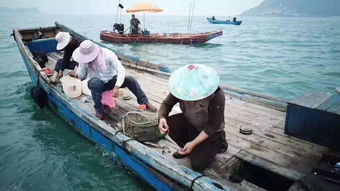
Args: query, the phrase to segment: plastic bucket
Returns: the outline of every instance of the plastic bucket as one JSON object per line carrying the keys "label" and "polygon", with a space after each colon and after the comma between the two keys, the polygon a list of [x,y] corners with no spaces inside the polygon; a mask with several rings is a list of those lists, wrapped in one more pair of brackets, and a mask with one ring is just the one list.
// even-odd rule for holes
{"label": "plastic bucket", "polygon": [[84,79],[86,80],[81,81],[81,86],[82,92],[84,95],[91,96],[91,92],[88,87],[88,79]]}
{"label": "plastic bucket", "polygon": [[62,85],[65,95],[71,98],[75,98],[80,96],[82,91],[81,88],[81,80],[68,76],[65,76],[61,78],[60,81]]}
{"label": "plastic bucket", "polygon": [[116,104],[115,105],[115,100],[113,96],[113,92],[111,89],[110,91],[106,91],[102,93],[102,101],[101,99],[102,104],[107,106],[112,109],[113,108],[114,108]]}

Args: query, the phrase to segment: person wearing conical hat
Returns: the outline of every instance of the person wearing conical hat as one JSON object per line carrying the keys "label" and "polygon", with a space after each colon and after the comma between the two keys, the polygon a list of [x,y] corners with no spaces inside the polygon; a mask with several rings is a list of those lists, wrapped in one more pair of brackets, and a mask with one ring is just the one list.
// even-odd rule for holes
{"label": "person wearing conical hat", "polygon": [[113,96],[116,97],[118,96],[118,89],[127,87],[136,97],[137,101],[140,105],[140,109],[145,109],[151,111],[157,111],[157,108],[150,103],[146,95],[134,77],[126,75],[126,72],[124,68],[115,53],[110,50],[106,48],[102,48],[96,44],[89,40],[84,40],[80,45],[73,53],[72,58],[80,64],[76,72],[74,71],[70,72],[69,75],[80,79],[84,79],[87,74],[89,79],[88,84],[88,88],[90,89],[91,93],[94,103],[94,107],[96,112],[96,116],[100,119],[104,119],[104,110],[103,105],[101,101],[102,97],[102,94],[104,91],[113,90]]}
{"label": "person wearing conical hat", "polygon": [[51,78],[52,82],[58,82],[61,77],[62,77],[64,69],[68,69],[73,70],[78,63],[77,63],[71,59],[73,53],[75,49],[79,47],[79,46],[82,41],[78,38],[72,36],[67,32],[58,32],[55,38],[57,42],[56,50],[60,51],[64,51],[64,55],[62,59],[58,60],[54,69],[54,74]]}
{"label": "person wearing conical hat", "polygon": [[[224,117],[225,95],[223,91],[219,86],[219,77],[216,71],[211,68],[204,65],[196,64],[184,66],[178,69],[170,76],[169,83],[169,88],[170,92],[162,103],[159,110],[159,129],[162,134],[169,133],[169,135],[182,149],[172,154],[176,158],[189,157],[193,170],[201,172],[211,164],[217,153],[227,150],[227,143],[225,137],[224,124]],[[182,113],[168,116],[173,107],[176,103],[179,103]]]}

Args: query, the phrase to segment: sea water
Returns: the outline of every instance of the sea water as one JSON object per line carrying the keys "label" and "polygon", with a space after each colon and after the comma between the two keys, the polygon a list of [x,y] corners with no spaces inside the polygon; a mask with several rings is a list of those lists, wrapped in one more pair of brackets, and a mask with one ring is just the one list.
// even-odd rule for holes
{"label": "sea water", "polygon": [[[31,82],[16,44],[10,35],[13,28],[24,28],[52,26],[57,21],[94,40],[99,42],[99,32],[106,29],[110,30],[115,19],[113,15],[102,16],[76,15],[34,15],[7,14],[0,17],[0,190],[150,190],[149,186],[144,183],[123,166],[115,156],[110,156],[74,130],[55,114],[47,109],[39,109],[33,102],[29,94],[29,90],[32,86]],[[172,70],[187,64],[206,64],[217,70],[221,79],[221,83],[284,99],[292,99],[310,91],[326,91],[334,93],[334,89],[340,86],[340,17],[310,18],[255,17],[239,18],[243,20],[242,26],[224,25],[212,25],[207,22],[206,17],[196,16],[193,20],[191,32],[201,32],[222,30],[224,35],[201,45],[148,44],[116,45],[108,43],[102,43],[116,51],[137,57],[143,60],[158,64],[165,64]],[[188,21],[186,16],[158,16],[146,15],[145,28],[152,32],[164,33],[169,32],[188,32]],[[125,15],[120,21],[128,28],[129,16]],[[137,15],[140,19],[144,29],[144,22],[141,15]]]}

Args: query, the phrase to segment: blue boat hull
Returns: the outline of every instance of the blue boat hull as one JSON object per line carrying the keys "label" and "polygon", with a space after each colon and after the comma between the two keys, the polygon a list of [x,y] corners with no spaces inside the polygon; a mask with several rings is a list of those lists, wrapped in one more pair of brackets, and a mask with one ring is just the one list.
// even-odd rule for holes
{"label": "blue boat hull", "polygon": [[242,21],[237,21],[223,20],[216,20],[216,19],[214,20],[210,18],[207,18],[208,21],[213,24],[224,24],[237,25],[241,25],[242,23]]}

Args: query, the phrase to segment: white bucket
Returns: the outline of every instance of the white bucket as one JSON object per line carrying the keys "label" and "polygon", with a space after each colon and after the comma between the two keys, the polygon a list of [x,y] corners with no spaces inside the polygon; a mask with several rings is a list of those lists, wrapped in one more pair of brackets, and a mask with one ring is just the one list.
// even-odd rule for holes
{"label": "white bucket", "polygon": [[88,83],[89,79],[84,79],[86,80],[81,81],[82,92],[84,95],[91,96],[91,92],[88,87]]}
{"label": "white bucket", "polygon": [[81,80],[71,77],[67,75],[67,76],[62,77],[60,80],[61,84],[62,84],[63,90],[65,94],[66,95],[71,98],[75,98],[80,96],[82,91],[81,88]]}

